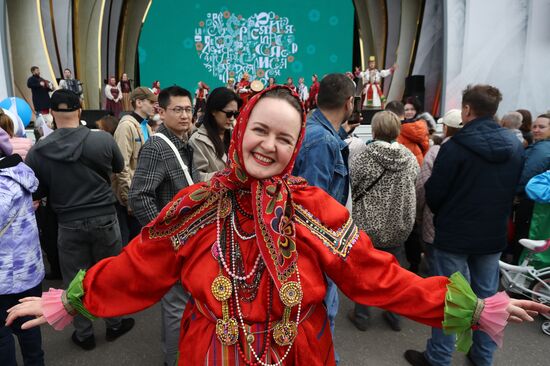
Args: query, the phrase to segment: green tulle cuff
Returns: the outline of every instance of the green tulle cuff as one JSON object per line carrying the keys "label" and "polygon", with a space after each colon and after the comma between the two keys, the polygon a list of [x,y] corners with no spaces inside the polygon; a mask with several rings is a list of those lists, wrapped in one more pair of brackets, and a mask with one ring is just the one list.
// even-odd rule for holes
{"label": "green tulle cuff", "polygon": [[450,276],[445,299],[444,320],[442,323],[444,333],[448,335],[457,334],[456,346],[457,350],[461,352],[467,353],[472,345],[472,339],[473,333],[472,328],[474,315],[481,304],[479,303],[477,298],[467,281],[460,272],[456,272]]}
{"label": "green tulle cuff", "polygon": [[83,282],[84,276],[85,278],[86,271],[80,270],[71,282],[66,292],[66,296],[67,300],[73,309],[77,311],[78,313],[91,320],[97,319],[83,306],[82,299],[84,295]]}

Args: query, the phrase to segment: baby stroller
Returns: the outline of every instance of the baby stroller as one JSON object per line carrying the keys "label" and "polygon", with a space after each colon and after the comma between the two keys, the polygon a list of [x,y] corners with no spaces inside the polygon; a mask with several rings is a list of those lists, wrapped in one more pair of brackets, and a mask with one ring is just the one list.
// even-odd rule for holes
{"label": "baby stroller", "polygon": [[[537,269],[529,263],[533,254],[543,252],[550,248],[550,239],[546,240],[537,240],[521,239],[519,243],[531,251],[518,266],[499,261],[499,266],[501,274],[501,284],[507,292],[518,294],[530,298],[534,301],[550,305],[550,263],[548,263],[542,268]],[[550,316],[546,314],[541,314],[549,320],[543,323],[541,331],[550,336]]]}

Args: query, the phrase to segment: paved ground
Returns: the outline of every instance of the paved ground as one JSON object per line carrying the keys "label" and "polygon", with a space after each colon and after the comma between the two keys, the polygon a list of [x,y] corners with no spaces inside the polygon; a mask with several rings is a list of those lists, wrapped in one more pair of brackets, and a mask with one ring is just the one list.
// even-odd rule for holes
{"label": "paved ground", "polygon": [[[106,366],[125,365],[162,366],[162,355],[160,345],[160,309],[158,305],[135,315],[137,325],[131,332],[114,342],[109,343],[104,340],[105,328],[103,321],[95,321],[97,348],[89,352],[82,351],[69,340],[73,329],[69,327],[62,332],[58,332],[49,327],[43,327],[43,342],[46,355],[46,365],[59,366],[91,366],[102,365]],[[402,332],[392,332],[384,322],[378,309],[374,309],[370,329],[366,332],[357,331],[344,316],[353,305],[348,299],[343,297],[336,329],[336,345],[342,359],[341,366],[358,365],[381,366],[408,365],[401,354],[407,349],[423,349],[430,332],[429,328],[405,319]],[[497,352],[494,365],[516,365],[543,366],[549,365],[550,338],[542,333],[540,329],[541,320],[537,319],[534,323],[523,325],[511,325],[506,332],[504,349]],[[468,365],[463,355],[457,353],[452,366]],[[61,287],[60,283],[50,281],[45,287]]]}

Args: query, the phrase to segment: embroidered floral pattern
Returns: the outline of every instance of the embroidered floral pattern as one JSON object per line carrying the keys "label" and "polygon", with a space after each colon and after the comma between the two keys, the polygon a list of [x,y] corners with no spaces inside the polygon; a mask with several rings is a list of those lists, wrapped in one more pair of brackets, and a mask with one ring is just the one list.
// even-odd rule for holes
{"label": "embroidered floral pattern", "polygon": [[280,190],[280,185],[277,186],[272,184],[265,187],[266,191],[266,192],[269,197],[271,197],[268,204],[266,208],[266,213],[268,214],[272,214],[278,202],[282,201],[283,197]]}
{"label": "embroidered floral pattern", "polygon": [[235,150],[233,158],[236,176],[240,182],[245,183],[248,179],[246,174],[239,160],[239,158],[237,152]]}
{"label": "embroidered floral pattern", "polygon": [[284,264],[284,259],[289,259],[296,250],[295,237],[296,233],[294,223],[291,219],[292,215],[288,213],[284,213],[282,207],[278,206],[275,210],[275,217],[271,221],[271,226],[272,230],[280,234],[277,243],[281,255],[277,259],[280,265]]}

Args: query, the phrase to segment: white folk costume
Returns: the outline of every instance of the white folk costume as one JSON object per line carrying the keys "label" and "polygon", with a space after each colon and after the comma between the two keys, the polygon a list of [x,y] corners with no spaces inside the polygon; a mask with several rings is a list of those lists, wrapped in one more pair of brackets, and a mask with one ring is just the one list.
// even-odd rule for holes
{"label": "white folk costume", "polygon": [[[383,70],[379,70],[374,67],[360,73],[364,85],[362,94],[363,102],[362,104],[364,109],[384,109],[385,97],[380,86],[381,79],[392,75],[396,67],[392,67],[389,69]],[[373,62],[376,60],[371,56],[368,62]]]}

